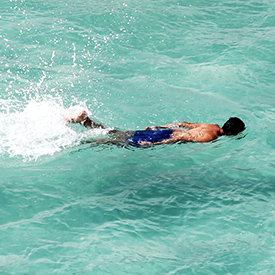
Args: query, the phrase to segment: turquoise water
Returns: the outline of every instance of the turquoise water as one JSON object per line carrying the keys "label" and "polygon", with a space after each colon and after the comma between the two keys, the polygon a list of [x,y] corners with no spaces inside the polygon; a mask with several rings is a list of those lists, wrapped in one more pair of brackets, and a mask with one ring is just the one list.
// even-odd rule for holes
{"label": "turquoise water", "polygon": [[[270,0],[238,1],[205,1],[129,0],[105,1],[2,0],[0,8],[0,203],[0,274],[273,274],[275,266],[275,142],[274,138],[275,100],[275,2]],[[239,137],[222,137],[217,141],[205,144],[178,144],[131,150],[112,146],[81,145],[81,141],[106,135],[106,130],[85,130],[79,125],[67,125],[62,121],[63,116],[78,108],[85,108],[93,118],[109,127],[118,127],[122,129],[142,129],[147,126],[186,120],[192,122],[217,123],[221,125],[231,116],[238,116],[245,121],[247,129]]]}

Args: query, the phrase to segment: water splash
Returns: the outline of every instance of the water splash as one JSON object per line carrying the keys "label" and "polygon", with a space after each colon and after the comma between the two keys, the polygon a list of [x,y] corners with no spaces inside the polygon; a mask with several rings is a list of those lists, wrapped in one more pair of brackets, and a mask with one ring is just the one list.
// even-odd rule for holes
{"label": "water splash", "polygon": [[40,96],[39,98],[31,99],[24,102],[17,100],[0,100],[0,155],[7,155],[10,157],[21,156],[25,160],[36,160],[40,157],[46,155],[51,155],[66,148],[76,146],[84,139],[90,138],[106,134],[106,131],[97,129],[95,130],[87,130],[78,125],[76,127],[66,124],[63,118],[64,117],[78,108],[83,108],[87,110],[85,103],[81,102],[68,108],[64,107],[62,98],[49,96]]}

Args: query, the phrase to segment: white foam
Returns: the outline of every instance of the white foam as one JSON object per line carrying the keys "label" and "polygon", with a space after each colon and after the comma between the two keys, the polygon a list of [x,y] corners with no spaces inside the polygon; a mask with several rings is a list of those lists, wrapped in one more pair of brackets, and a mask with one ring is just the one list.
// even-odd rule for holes
{"label": "white foam", "polygon": [[11,157],[18,156],[22,156],[24,160],[29,159],[37,159],[42,156],[47,155],[51,155],[62,150],[67,147],[72,147],[77,145],[84,139],[90,138],[106,134],[105,130],[91,130],[83,129],[80,125],[73,127],[65,123],[63,117],[77,108],[82,108],[87,109],[84,104],[73,107],[65,108],[61,98],[48,97],[36,99],[31,99],[24,103],[14,100],[0,100],[0,155],[7,154]]}

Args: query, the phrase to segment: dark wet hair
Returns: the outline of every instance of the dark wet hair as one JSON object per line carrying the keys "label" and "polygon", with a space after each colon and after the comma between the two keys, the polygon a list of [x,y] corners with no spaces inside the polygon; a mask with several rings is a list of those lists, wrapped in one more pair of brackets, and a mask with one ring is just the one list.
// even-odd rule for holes
{"label": "dark wet hair", "polygon": [[244,130],[245,129],[245,125],[243,121],[240,119],[236,117],[231,117],[230,119],[226,121],[224,125],[222,127],[223,131],[225,135],[235,135]]}

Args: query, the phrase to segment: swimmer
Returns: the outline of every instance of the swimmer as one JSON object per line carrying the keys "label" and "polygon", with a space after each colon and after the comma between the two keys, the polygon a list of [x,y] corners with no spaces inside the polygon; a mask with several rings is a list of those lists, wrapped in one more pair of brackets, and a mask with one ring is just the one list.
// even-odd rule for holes
{"label": "swimmer", "polygon": [[[216,124],[193,123],[183,122],[167,124],[159,126],[153,126],[145,128],[145,130],[131,131],[125,131],[113,130],[109,131],[109,135],[113,140],[106,139],[94,140],[95,142],[102,143],[112,143],[117,144],[124,143],[135,147],[148,146],[170,143],[185,142],[209,142],[214,140],[220,136],[227,135],[235,135],[241,132],[245,129],[245,125],[243,121],[236,117],[230,117],[221,128]],[[79,123],[88,128],[96,128],[107,129],[103,125],[95,122],[88,117],[87,112],[83,110],[74,113],[67,117],[65,117],[65,122]]]}

